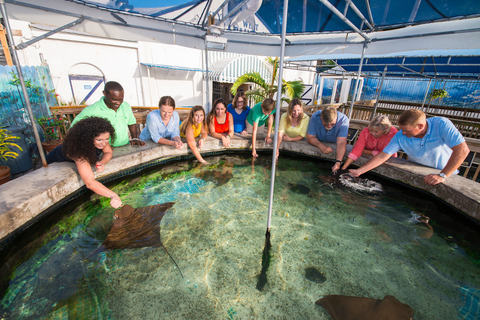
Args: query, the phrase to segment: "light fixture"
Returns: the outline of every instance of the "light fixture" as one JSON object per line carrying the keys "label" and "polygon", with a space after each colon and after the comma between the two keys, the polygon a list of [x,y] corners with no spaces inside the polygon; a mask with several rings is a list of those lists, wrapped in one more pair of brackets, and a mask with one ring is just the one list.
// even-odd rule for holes
{"label": "light fixture", "polygon": [[206,35],[205,38],[205,44],[207,49],[212,50],[226,50],[228,38],[225,38],[217,36]]}

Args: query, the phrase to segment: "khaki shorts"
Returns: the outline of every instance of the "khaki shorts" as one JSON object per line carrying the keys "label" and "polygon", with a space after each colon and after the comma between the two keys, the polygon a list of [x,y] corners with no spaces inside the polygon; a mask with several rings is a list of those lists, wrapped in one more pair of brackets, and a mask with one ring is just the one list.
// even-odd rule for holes
{"label": "khaki shorts", "polygon": [[[248,134],[252,134],[253,130],[253,126],[247,121],[246,122],[246,130]],[[263,125],[258,127],[257,132],[258,133],[264,134],[266,132],[265,125]]]}

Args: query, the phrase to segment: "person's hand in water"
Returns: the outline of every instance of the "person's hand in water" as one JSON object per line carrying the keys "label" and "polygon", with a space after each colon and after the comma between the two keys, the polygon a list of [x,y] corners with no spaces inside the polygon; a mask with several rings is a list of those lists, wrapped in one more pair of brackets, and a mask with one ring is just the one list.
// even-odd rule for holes
{"label": "person's hand in water", "polygon": [[349,173],[352,177],[359,177],[361,175],[358,171],[357,169],[351,169],[350,168]]}
{"label": "person's hand in water", "polygon": [[118,195],[114,194],[116,195],[114,195],[110,198],[111,200],[110,199],[110,204],[113,208],[117,209],[118,208],[122,205],[122,202]]}

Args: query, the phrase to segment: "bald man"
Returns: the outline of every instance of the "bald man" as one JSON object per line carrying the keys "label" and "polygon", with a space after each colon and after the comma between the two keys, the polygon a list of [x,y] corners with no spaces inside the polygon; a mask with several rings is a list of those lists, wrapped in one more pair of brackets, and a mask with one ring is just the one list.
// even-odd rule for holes
{"label": "bald man", "polygon": [[470,151],[466,143],[464,138],[449,119],[442,117],[434,117],[426,119],[425,113],[417,109],[411,109],[404,112],[399,118],[398,123],[400,130],[392,139],[382,152],[375,156],[363,166],[355,170],[348,170],[352,176],[357,177],[373,169],[387,161],[392,155],[402,149],[408,156],[408,160],[430,167],[436,168],[442,170],[437,174],[430,174],[424,177],[424,180],[427,185],[435,185],[439,183],[443,183],[450,175],[458,173],[458,169]]}

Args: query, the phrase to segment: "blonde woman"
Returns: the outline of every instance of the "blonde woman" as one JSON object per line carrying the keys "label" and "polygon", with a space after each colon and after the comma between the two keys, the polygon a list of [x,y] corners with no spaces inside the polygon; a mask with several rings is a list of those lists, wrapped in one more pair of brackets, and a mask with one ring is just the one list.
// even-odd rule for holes
{"label": "blonde woman", "polygon": [[302,140],[306,137],[309,121],[309,116],[303,113],[303,109],[301,100],[297,98],[293,98],[288,106],[287,113],[282,114],[280,122],[278,135],[277,154],[277,159],[279,155],[279,148],[282,140],[287,141],[298,141]]}
{"label": "blonde woman", "polygon": [[[398,131],[395,127],[394,128],[386,115],[380,115],[372,119],[367,128],[363,129],[354,147],[348,156],[348,158],[342,168],[344,170],[346,169],[363,154],[374,156],[383,151],[393,137]],[[396,153],[392,156],[397,157]]]}
{"label": "blonde woman", "polygon": [[[186,121],[182,122],[180,126],[180,136],[187,139],[187,143],[191,150],[194,155],[199,162],[203,164],[208,164],[202,157],[199,151],[203,148],[205,141],[208,135],[206,121],[205,112],[202,106],[197,105],[191,108],[190,112]],[[199,136],[201,136],[198,142],[198,149],[195,139]]]}

